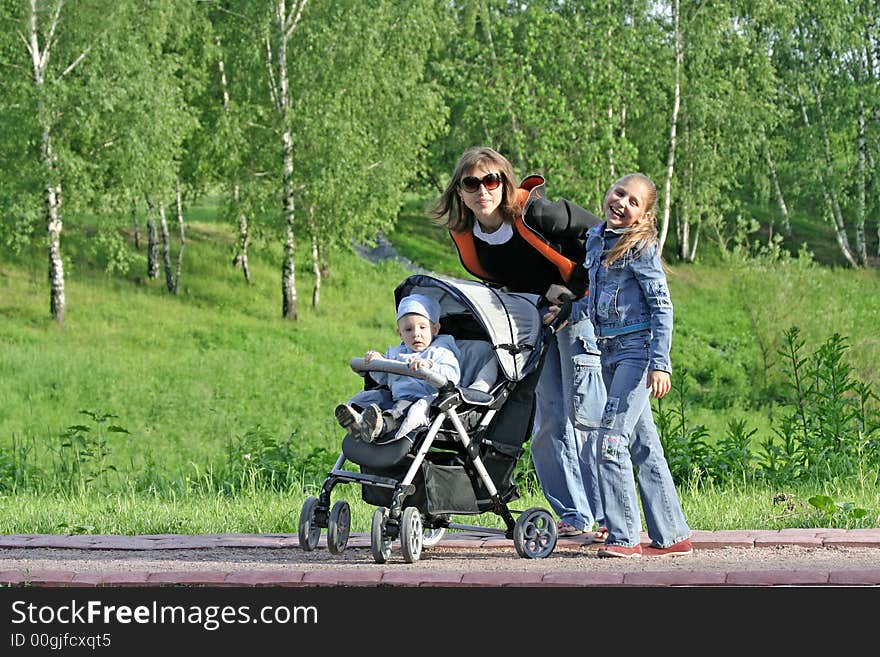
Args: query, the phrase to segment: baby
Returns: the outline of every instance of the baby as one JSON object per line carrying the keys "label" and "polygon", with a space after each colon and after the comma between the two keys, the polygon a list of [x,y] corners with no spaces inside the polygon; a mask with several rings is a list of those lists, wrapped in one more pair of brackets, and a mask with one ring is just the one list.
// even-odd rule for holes
{"label": "baby", "polygon": [[[336,407],[335,416],[340,425],[355,437],[369,443],[383,433],[396,430],[399,437],[427,423],[429,403],[438,393],[437,388],[420,378],[384,372],[370,372],[370,376],[380,385],[386,385],[390,391],[390,400],[386,391],[368,390],[360,392],[347,402]],[[439,335],[440,326],[439,322],[440,308],[436,300],[424,294],[412,294],[402,299],[397,310],[397,332],[403,341],[387,349],[384,358],[407,363],[410,370],[428,369],[441,375],[454,384],[460,381],[460,351],[450,335]],[[382,356],[378,351],[367,351],[364,359],[366,363]]]}

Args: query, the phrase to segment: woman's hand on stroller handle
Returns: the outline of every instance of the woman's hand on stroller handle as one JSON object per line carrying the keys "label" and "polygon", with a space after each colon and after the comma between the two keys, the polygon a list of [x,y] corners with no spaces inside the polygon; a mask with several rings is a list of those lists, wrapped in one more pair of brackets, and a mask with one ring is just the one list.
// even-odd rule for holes
{"label": "woman's hand on stroller handle", "polygon": [[558,305],[554,304],[548,310],[542,318],[545,325],[548,325],[552,333],[556,333],[567,325],[571,311],[572,303],[576,297],[568,290],[562,286],[551,285],[546,296],[549,297],[554,288],[561,288],[562,291],[558,291],[557,298],[562,302]]}

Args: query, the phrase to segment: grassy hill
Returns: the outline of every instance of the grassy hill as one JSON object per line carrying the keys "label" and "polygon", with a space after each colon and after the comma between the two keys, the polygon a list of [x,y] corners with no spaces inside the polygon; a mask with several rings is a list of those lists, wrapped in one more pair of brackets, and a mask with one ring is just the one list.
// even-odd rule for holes
{"label": "grassy hill", "polygon": [[[3,252],[0,274],[0,491],[28,490],[50,494],[60,486],[85,490],[174,491],[235,489],[255,465],[282,484],[320,482],[338,453],[342,435],[332,416],[335,405],[360,388],[362,380],[347,367],[350,358],[395,342],[393,288],[410,273],[399,261],[373,264],[347,251],[330,253],[330,275],[322,282],[320,306],[311,307],[312,275],[304,247],[297,253],[298,321],[281,318],[280,249],[271,239],[257,240],[251,251],[252,285],[230,264],[234,227],[218,222],[210,205],[190,212],[180,294],[171,295],[162,280],[147,278],[145,253],[125,245],[131,269],[110,274],[87,220],[69,219],[65,234],[67,321],[63,329],[50,320],[44,249],[37,246],[20,253]],[[677,316],[673,355],[675,392],[663,403],[690,428],[702,424],[708,441],[722,440],[734,418],[755,429],[753,446],[770,436],[778,418],[785,362],[777,353],[785,329],[797,324],[807,352],[817,349],[835,332],[847,337],[854,374],[877,388],[880,350],[876,327],[880,324],[880,278],[876,272],[826,268],[798,261],[731,261],[718,266],[673,265],[669,279]],[[411,202],[390,239],[400,254],[422,268],[461,277],[461,266],[444,230],[431,224],[418,201]]]}

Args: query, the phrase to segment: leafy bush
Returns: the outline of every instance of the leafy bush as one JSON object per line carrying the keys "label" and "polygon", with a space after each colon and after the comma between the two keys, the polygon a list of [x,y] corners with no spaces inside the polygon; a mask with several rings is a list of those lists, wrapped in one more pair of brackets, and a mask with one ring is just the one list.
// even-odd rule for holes
{"label": "leafy bush", "polygon": [[273,436],[261,426],[256,426],[239,437],[228,441],[226,447],[226,462],[217,479],[218,488],[227,492],[237,492],[249,485],[276,490],[286,490],[294,487],[319,486],[332,468],[339,454],[322,447],[305,445],[297,441],[295,432],[280,440]]}
{"label": "leafy bush", "polygon": [[797,327],[792,327],[784,334],[784,346],[780,353],[786,361],[788,397],[783,402],[789,409],[774,432],[779,443],[772,437],[763,442],[764,459],[761,465],[762,475],[771,482],[782,483],[804,478],[823,479],[851,476],[866,464],[875,469],[878,465],[878,445],[880,441],[880,415],[876,404],[878,398],[869,385],[854,378],[852,368],[844,358],[848,346],[846,338],[834,333],[812,356],[802,356],[804,342]]}

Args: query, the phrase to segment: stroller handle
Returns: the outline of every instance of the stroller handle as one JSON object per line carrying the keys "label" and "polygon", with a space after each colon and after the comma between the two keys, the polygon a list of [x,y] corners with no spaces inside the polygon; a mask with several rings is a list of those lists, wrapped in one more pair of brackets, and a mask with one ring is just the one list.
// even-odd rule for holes
{"label": "stroller handle", "polygon": [[350,360],[350,366],[352,370],[359,374],[361,374],[372,371],[377,371],[413,377],[423,380],[439,389],[447,383],[447,377],[425,369],[411,370],[407,364],[400,361],[378,358],[374,359],[367,363],[363,357],[355,357]]}

